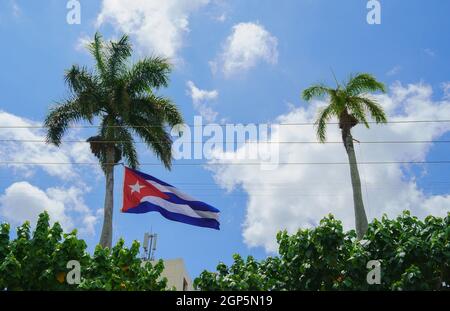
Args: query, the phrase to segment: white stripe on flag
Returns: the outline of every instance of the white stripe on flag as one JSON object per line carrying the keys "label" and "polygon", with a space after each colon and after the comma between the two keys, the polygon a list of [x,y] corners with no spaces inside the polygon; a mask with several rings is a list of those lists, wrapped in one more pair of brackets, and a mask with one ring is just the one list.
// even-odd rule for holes
{"label": "white stripe on flag", "polygon": [[171,187],[165,186],[154,181],[150,180],[145,180],[151,184],[160,191],[163,192],[169,192],[175,194],[180,198],[187,201],[199,201],[194,198],[188,195],[181,192],[176,188],[175,187]]}
{"label": "white stripe on flag", "polygon": [[167,201],[159,197],[151,196],[146,196],[141,199],[141,202],[148,202],[161,207],[165,209],[170,212],[181,214],[192,217],[197,218],[208,218],[218,220],[219,216],[218,213],[206,211],[193,210],[189,205],[181,204],[176,204]]}

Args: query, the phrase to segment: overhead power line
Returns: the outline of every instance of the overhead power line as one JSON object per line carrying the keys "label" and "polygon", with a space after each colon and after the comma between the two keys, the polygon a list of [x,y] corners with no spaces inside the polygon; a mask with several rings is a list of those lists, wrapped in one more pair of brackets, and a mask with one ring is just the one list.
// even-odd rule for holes
{"label": "overhead power line", "polygon": [[[315,185],[319,185],[323,186],[332,185],[334,186],[344,184],[350,181],[346,179],[338,180],[340,179],[332,180],[327,179],[326,181],[314,180],[303,181],[301,182],[296,181],[274,182],[250,181],[243,181],[242,185],[246,187],[258,187],[289,188],[293,188],[298,191],[299,187]],[[214,186],[218,186],[218,183],[210,182],[194,182],[186,180],[174,180],[170,182],[174,185],[192,186],[193,190],[201,189],[215,189]],[[450,179],[445,180],[427,180],[425,181],[409,180],[407,181],[419,183],[421,188],[428,187],[448,187],[450,184]],[[389,189],[396,185],[395,183],[377,182],[366,182],[370,188],[387,188]],[[0,175],[0,180],[10,180],[11,176]],[[238,182],[235,186],[241,186]]]}
{"label": "overhead power line", "polygon": [[[212,143],[230,144],[228,143],[247,144],[342,144],[342,141],[327,141],[323,142],[317,141],[266,141],[215,141]],[[450,140],[393,140],[391,141],[381,140],[379,141],[359,141],[356,143],[367,144],[418,144],[437,143],[439,144],[450,143]],[[62,140],[61,143],[96,143],[101,144],[122,143],[131,142],[128,140],[114,140],[106,141],[108,140],[97,141],[75,140]],[[49,143],[44,140],[20,139],[0,139],[0,143]],[[187,142],[185,143],[203,144],[208,141],[194,141],[192,142]],[[144,144],[148,142],[142,141],[131,141],[139,144]],[[165,141],[159,140],[153,140],[152,142],[163,142]]]}
{"label": "overhead power line", "polygon": [[[450,123],[450,119],[443,119],[441,120],[407,120],[389,121],[384,124],[399,124],[422,123]],[[256,123],[241,123],[240,124],[247,125],[252,124],[259,125],[266,124],[270,125],[289,126],[301,126],[316,125],[316,122],[301,122],[285,123],[260,122]],[[0,129],[38,129],[49,128],[42,125],[18,125],[16,126],[0,126]],[[133,128],[131,127],[137,128],[162,127],[159,125],[154,125],[150,124],[145,126],[141,125],[119,125],[103,126],[109,128]],[[91,128],[98,128],[103,127],[100,125],[69,125],[68,128],[86,129]],[[217,126],[226,127],[227,124],[217,124],[211,123],[209,124],[182,124],[191,127],[203,127],[212,125]],[[337,125],[341,123],[337,122],[328,122],[325,124],[332,125]],[[367,124],[378,124],[377,122],[373,121],[368,121]],[[229,124],[231,126],[233,126],[240,123]]]}
{"label": "overhead power line", "polygon": [[[281,162],[277,163],[263,162],[214,162],[210,163],[175,163],[171,166],[203,166],[207,165],[218,166],[224,165],[237,166],[272,165],[348,165],[348,162]],[[85,166],[94,165],[101,165],[97,162],[37,162],[15,161],[1,161],[0,165],[87,165]],[[420,165],[425,164],[450,164],[450,160],[438,160],[434,161],[378,161],[358,162],[358,164],[365,165],[378,165],[401,164],[416,164]],[[162,166],[162,163],[140,163],[140,166]],[[122,165],[122,163],[105,163],[105,165]]]}

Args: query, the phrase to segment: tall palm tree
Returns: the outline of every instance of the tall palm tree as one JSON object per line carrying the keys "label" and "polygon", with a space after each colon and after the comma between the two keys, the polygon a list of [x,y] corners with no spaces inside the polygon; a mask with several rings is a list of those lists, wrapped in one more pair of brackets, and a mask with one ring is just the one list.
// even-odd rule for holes
{"label": "tall palm tree", "polygon": [[111,247],[112,241],[114,167],[123,157],[129,167],[135,168],[138,166],[138,158],[134,138],[136,136],[143,140],[146,144],[162,162],[167,169],[171,168],[172,155],[171,151],[172,141],[167,126],[174,126],[183,122],[182,117],[176,105],[167,98],[156,95],[154,90],[167,86],[171,66],[166,59],[158,57],[145,58],[134,64],[129,63],[132,51],[129,39],[125,34],[119,41],[105,42],[100,34],[96,33],[93,41],[87,46],[95,61],[95,67],[92,71],[74,64],[66,73],[65,80],[70,90],[70,96],[63,102],[52,108],[46,118],[45,125],[48,129],[47,134],[47,142],[60,146],[64,134],[72,122],[86,121],[92,124],[96,119],[100,124],[97,135],[88,139],[93,154],[98,158],[106,178],[106,187],[104,207],[104,219],[100,242],[103,247]]}
{"label": "tall palm tree", "polygon": [[357,236],[361,240],[367,230],[368,222],[364,207],[361,189],[361,183],[355,154],[351,129],[361,122],[368,128],[367,114],[369,114],[376,123],[386,123],[387,119],[382,107],[372,98],[366,95],[369,93],[380,91],[385,93],[385,85],[379,82],[370,74],[359,74],[353,76],[342,86],[337,83],[337,87],[333,89],[322,84],[314,85],[303,91],[302,97],[307,101],[316,98],[328,97],[329,104],[320,111],[316,122],[317,128],[317,135],[320,142],[326,142],[326,130],[328,121],[333,117],[338,118],[342,136],[342,140],[349,160],[353,194],[355,219]]}

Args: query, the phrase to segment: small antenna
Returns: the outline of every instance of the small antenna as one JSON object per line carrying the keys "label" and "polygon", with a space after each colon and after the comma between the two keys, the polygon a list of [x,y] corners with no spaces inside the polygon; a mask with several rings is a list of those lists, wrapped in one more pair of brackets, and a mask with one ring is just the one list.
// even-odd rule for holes
{"label": "small antenna", "polygon": [[151,230],[150,233],[144,233],[144,237],[143,246],[144,251],[143,260],[154,261],[155,259],[155,254],[157,246],[157,240],[158,236],[155,232],[153,234]]}
{"label": "small antenna", "polygon": [[151,260],[152,255],[153,239],[153,234],[150,233],[149,236],[150,241],[149,246],[149,250],[147,258],[147,260]]}
{"label": "small antenna", "polygon": [[155,233],[154,235],[153,233],[153,245],[151,251],[151,255],[150,260],[153,261],[155,260],[155,254],[157,242],[157,237],[159,236]]}
{"label": "small antenna", "polygon": [[149,252],[148,254],[149,250],[149,233],[145,233],[144,235],[144,239],[143,244],[144,254],[143,259],[147,259]]}

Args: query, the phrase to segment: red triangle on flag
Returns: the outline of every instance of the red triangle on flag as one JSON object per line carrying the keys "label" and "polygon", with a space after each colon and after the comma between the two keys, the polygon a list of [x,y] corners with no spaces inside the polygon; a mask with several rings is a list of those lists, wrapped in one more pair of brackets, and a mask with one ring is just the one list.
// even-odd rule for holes
{"label": "red triangle on flag", "polygon": [[125,172],[123,190],[123,203],[122,212],[125,212],[129,209],[135,207],[140,204],[143,197],[150,196],[159,197],[163,199],[169,199],[168,195],[162,192],[142,177],[137,174],[129,168],[125,167]]}

